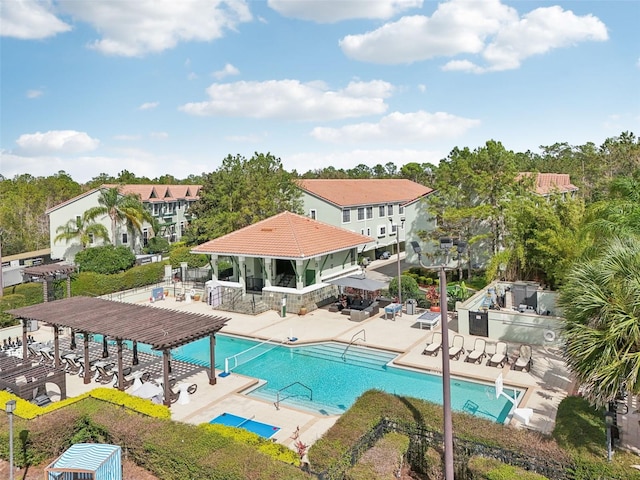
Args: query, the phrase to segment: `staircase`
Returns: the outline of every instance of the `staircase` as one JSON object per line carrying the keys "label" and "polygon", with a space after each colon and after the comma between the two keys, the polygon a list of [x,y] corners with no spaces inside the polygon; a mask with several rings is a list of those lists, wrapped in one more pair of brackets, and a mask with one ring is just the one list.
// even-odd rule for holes
{"label": "staircase", "polygon": [[310,345],[295,351],[296,355],[304,355],[344,364],[346,364],[378,370],[387,368],[387,364],[397,356],[398,354],[376,350],[354,344],[347,345],[340,343],[321,343],[323,344]]}
{"label": "staircase", "polygon": [[240,297],[231,302],[224,302],[216,306],[216,310],[225,311],[250,315],[257,315],[270,310],[270,307],[262,301],[262,296],[253,294],[255,295],[247,295],[244,299]]}

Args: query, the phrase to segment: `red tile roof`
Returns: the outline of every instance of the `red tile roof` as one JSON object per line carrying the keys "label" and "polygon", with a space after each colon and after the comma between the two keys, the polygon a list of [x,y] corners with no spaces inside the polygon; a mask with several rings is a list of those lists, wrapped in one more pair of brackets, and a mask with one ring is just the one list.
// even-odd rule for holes
{"label": "red tile roof", "polygon": [[[572,184],[571,183],[569,174],[555,173],[536,173],[535,188],[536,193],[540,195],[548,195],[556,192],[561,193],[565,193],[577,191],[579,188]],[[529,177],[535,173],[530,172],[522,172],[518,175],[517,179],[527,176]]]}
{"label": "red tile roof", "polygon": [[345,250],[351,248],[373,242],[372,238],[289,212],[284,212],[221,237],[206,242],[192,249],[192,253],[200,253],[295,259],[304,259]]}
{"label": "red tile roof", "polygon": [[297,184],[308,193],[341,207],[395,203],[407,204],[424,197],[435,190],[407,179],[300,179]]}
{"label": "red tile roof", "polygon": [[175,185],[131,184],[122,185],[110,184],[104,184],[99,187],[90,190],[48,209],[45,213],[47,214],[64,206],[89,195],[100,189],[107,188],[119,187],[122,194],[134,193],[140,197],[142,202],[148,202],[150,203],[181,200],[199,199],[199,192],[202,187],[201,185]]}

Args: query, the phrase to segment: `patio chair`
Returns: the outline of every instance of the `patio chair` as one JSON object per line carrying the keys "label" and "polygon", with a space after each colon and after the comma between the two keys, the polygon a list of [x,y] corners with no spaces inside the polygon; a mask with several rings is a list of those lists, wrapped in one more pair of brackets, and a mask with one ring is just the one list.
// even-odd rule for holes
{"label": "patio chair", "polygon": [[452,344],[449,348],[449,358],[451,359],[458,360],[464,351],[464,337],[461,335],[455,335],[452,340]]}
{"label": "patio chair", "polygon": [[422,353],[424,355],[429,355],[431,356],[436,355],[442,346],[442,332],[433,332],[432,339],[430,343],[428,343]]}
{"label": "patio chair", "polygon": [[[180,391],[174,391],[173,388],[174,388],[176,384],[171,382],[170,381],[169,395],[170,403],[174,403],[179,399],[180,395]],[[197,384],[192,384],[187,387],[186,388],[186,392],[189,394],[194,394],[197,390]]]}
{"label": "patio chair", "polygon": [[110,363],[105,365],[95,365],[97,373],[95,378],[95,382],[99,383],[106,384],[112,381],[117,373],[115,370],[111,370],[115,364]]}
{"label": "patio chair", "polygon": [[81,374],[83,369],[83,365],[79,362],[78,362],[76,358],[68,356],[64,356],[63,359],[65,363],[65,367],[64,368],[66,372],[74,375],[77,374]]}
{"label": "patio chair", "polygon": [[[131,367],[125,367],[123,370],[123,385],[125,390],[132,386],[135,381],[135,378],[127,378],[132,372]],[[150,372],[145,372],[140,376],[141,382],[145,382],[149,381],[151,376]],[[118,389],[118,381],[117,370],[113,373],[115,373],[115,381],[113,387]]]}
{"label": "patio chair", "polygon": [[506,343],[499,340],[496,344],[496,350],[494,354],[488,359],[487,365],[492,366],[496,366],[503,367],[507,361],[507,353],[508,347]]}
{"label": "patio chair", "polygon": [[40,357],[41,355],[40,363],[45,365],[52,366],[55,364],[55,359],[53,355],[49,350],[44,350],[44,349],[39,351]]}
{"label": "patio chair", "polygon": [[470,351],[465,359],[465,362],[475,363],[479,363],[486,355],[486,342],[484,338],[475,338],[473,350]]}
{"label": "patio chair", "polygon": [[531,368],[532,364],[532,347],[527,344],[522,344],[519,349],[519,355],[512,367],[515,370],[519,370],[529,372]]}

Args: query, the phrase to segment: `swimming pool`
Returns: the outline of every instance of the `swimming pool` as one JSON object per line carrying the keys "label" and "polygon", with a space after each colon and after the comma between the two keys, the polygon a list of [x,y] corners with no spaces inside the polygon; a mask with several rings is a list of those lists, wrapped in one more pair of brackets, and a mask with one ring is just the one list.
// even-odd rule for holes
{"label": "swimming pool", "polygon": [[[235,355],[257,345],[249,354],[242,355],[232,372],[260,379],[260,385],[246,394],[272,402],[279,400],[282,404],[326,415],[340,414],[345,412],[364,391],[371,389],[378,389],[394,394],[411,396],[442,404],[442,376],[395,367],[388,364],[397,354],[375,349],[353,345],[345,352],[346,344],[334,342],[295,346],[276,344],[262,344],[248,339],[218,334],[216,338],[216,368],[223,370],[225,358]],[[503,397],[496,399],[494,385],[451,378],[451,398],[452,408],[503,423],[510,412],[512,404]],[[209,350],[209,339],[202,339],[172,351],[172,358],[208,366]],[[505,393],[512,397],[516,392],[512,389],[505,388]]]}
{"label": "swimming pool", "polygon": [[212,424],[219,424],[238,428],[242,428],[268,439],[280,430],[280,427],[278,427],[235,415],[226,412],[209,421]]}

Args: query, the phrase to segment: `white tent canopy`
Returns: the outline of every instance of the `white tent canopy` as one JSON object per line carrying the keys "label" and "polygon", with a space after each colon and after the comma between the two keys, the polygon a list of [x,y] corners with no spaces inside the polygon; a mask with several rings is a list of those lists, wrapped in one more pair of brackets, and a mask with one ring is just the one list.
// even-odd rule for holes
{"label": "white tent canopy", "polygon": [[387,288],[387,284],[377,280],[367,278],[363,276],[347,276],[327,281],[327,283],[343,287],[348,287],[368,291],[375,291],[385,289]]}

